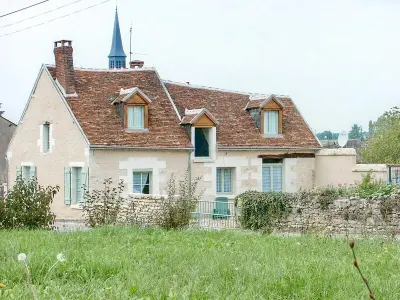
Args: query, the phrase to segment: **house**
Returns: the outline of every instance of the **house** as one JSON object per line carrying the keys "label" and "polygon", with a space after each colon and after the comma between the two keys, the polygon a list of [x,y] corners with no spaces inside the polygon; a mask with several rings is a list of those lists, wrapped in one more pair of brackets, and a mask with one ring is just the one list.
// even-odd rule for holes
{"label": "house", "polygon": [[42,66],[7,152],[9,163],[9,181],[13,182],[19,173],[25,179],[35,176],[41,185],[60,185],[60,193],[56,195],[52,208],[59,219],[72,219],[80,217],[79,204],[83,198],[82,184],[92,189],[102,188],[103,179],[123,180],[125,184],[124,196],[141,194],[166,195],[169,176],[174,173],[178,179],[183,177],[187,169],[191,177],[202,176],[199,189],[204,190],[203,200],[214,200],[217,195],[224,195],[232,199],[238,194],[252,189],[294,192],[302,188],[312,188],[314,180],[315,153],[321,146],[291,98],[287,96],[255,94],[231,91],[163,80],[154,68],[145,67],[143,61],[130,61],[128,69],[122,45],[117,13],[116,11],[111,51],[108,55],[108,69],[88,69],[74,67],[72,41],[62,40],[54,43],[55,64]]}
{"label": "house", "polygon": [[7,182],[7,165],[6,156],[7,148],[16,127],[16,124],[15,124],[9,120],[2,116],[0,116],[0,186],[5,183]]}

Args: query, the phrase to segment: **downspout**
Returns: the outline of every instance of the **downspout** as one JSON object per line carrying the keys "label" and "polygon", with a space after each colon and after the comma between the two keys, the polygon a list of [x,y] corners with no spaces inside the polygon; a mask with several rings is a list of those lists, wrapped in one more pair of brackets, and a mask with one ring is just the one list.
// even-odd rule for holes
{"label": "downspout", "polygon": [[188,161],[188,172],[189,188],[189,192],[191,196],[192,193],[191,188],[192,190],[192,167],[191,156],[192,150],[189,150]]}

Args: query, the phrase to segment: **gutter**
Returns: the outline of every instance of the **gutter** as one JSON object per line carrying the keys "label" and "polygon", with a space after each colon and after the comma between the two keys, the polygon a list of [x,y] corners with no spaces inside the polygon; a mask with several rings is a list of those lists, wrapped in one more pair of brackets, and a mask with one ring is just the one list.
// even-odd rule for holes
{"label": "gutter", "polygon": [[221,146],[217,147],[217,152],[218,150],[223,151],[237,150],[250,151],[269,150],[292,150],[297,151],[295,150],[302,151],[317,151],[322,149],[323,148],[315,147],[307,148],[291,147],[287,147],[259,146],[246,147],[234,146]]}
{"label": "gutter", "polygon": [[166,150],[186,151],[191,150],[189,151],[193,151],[195,149],[193,148],[187,148],[181,147],[177,148],[169,147],[148,147],[128,146],[118,146],[110,145],[112,146],[106,145],[90,145],[89,148],[91,150],[105,150],[109,149],[109,150],[113,149],[126,150],[161,150],[159,151]]}

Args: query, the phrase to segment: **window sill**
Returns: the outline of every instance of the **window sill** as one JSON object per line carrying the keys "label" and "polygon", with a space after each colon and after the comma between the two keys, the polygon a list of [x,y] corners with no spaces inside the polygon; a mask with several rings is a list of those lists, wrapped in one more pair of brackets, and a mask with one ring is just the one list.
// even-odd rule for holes
{"label": "window sill", "polygon": [[82,210],[83,209],[82,204],[71,204],[70,207],[71,209]]}
{"label": "window sill", "polygon": [[196,163],[212,162],[214,162],[214,159],[213,159],[209,157],[205,157],[203,158],[199,157],[195,157],[194,159],[193,157],[193,162]]}
{"label": "window sill", "polygon": [[130,132],[134,133],[137,132],[148,133],[149,131],[149,129],[148,128],[142,129],[131,129],[125,128],[125,132]]}
{"label": "window sill", "polygon": [[227,200],[234,200],[236,197],[236,195],[231,193],[218,193],[217,192],[216,197],[225,197],[229,199]]}
{"label": "window sill", "polygon": [[131,198],[138,199],[147,198],[160,199],[164,197],[164,198],[169,196],[167,195],[150,194],[133,193],[129,193],[128,196]]}
{"label": "window sill", "polygon": [[283,135],[281,134],[275,134],[277,135],[273,134],[263,134],[263,137],[266,138],[283,138]]}

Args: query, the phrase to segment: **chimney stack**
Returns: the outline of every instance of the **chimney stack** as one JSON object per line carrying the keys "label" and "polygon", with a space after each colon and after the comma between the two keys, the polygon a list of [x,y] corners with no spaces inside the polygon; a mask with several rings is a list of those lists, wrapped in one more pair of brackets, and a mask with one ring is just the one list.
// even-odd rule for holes
{"label": "chimney stack", "polygon": [[130,67],[131,69],[138,68],[142,68],[144,64],[144,61],[136,60],[130,62]]}
{"label": "chimney stack", "polygon": [[73,54],[72,41],[68,40],[61,40],[54,43],[54,48],[56,71],[56,78],[59,83],[64,89],[66,94],[75,94],[75,78],[73,62]]}

